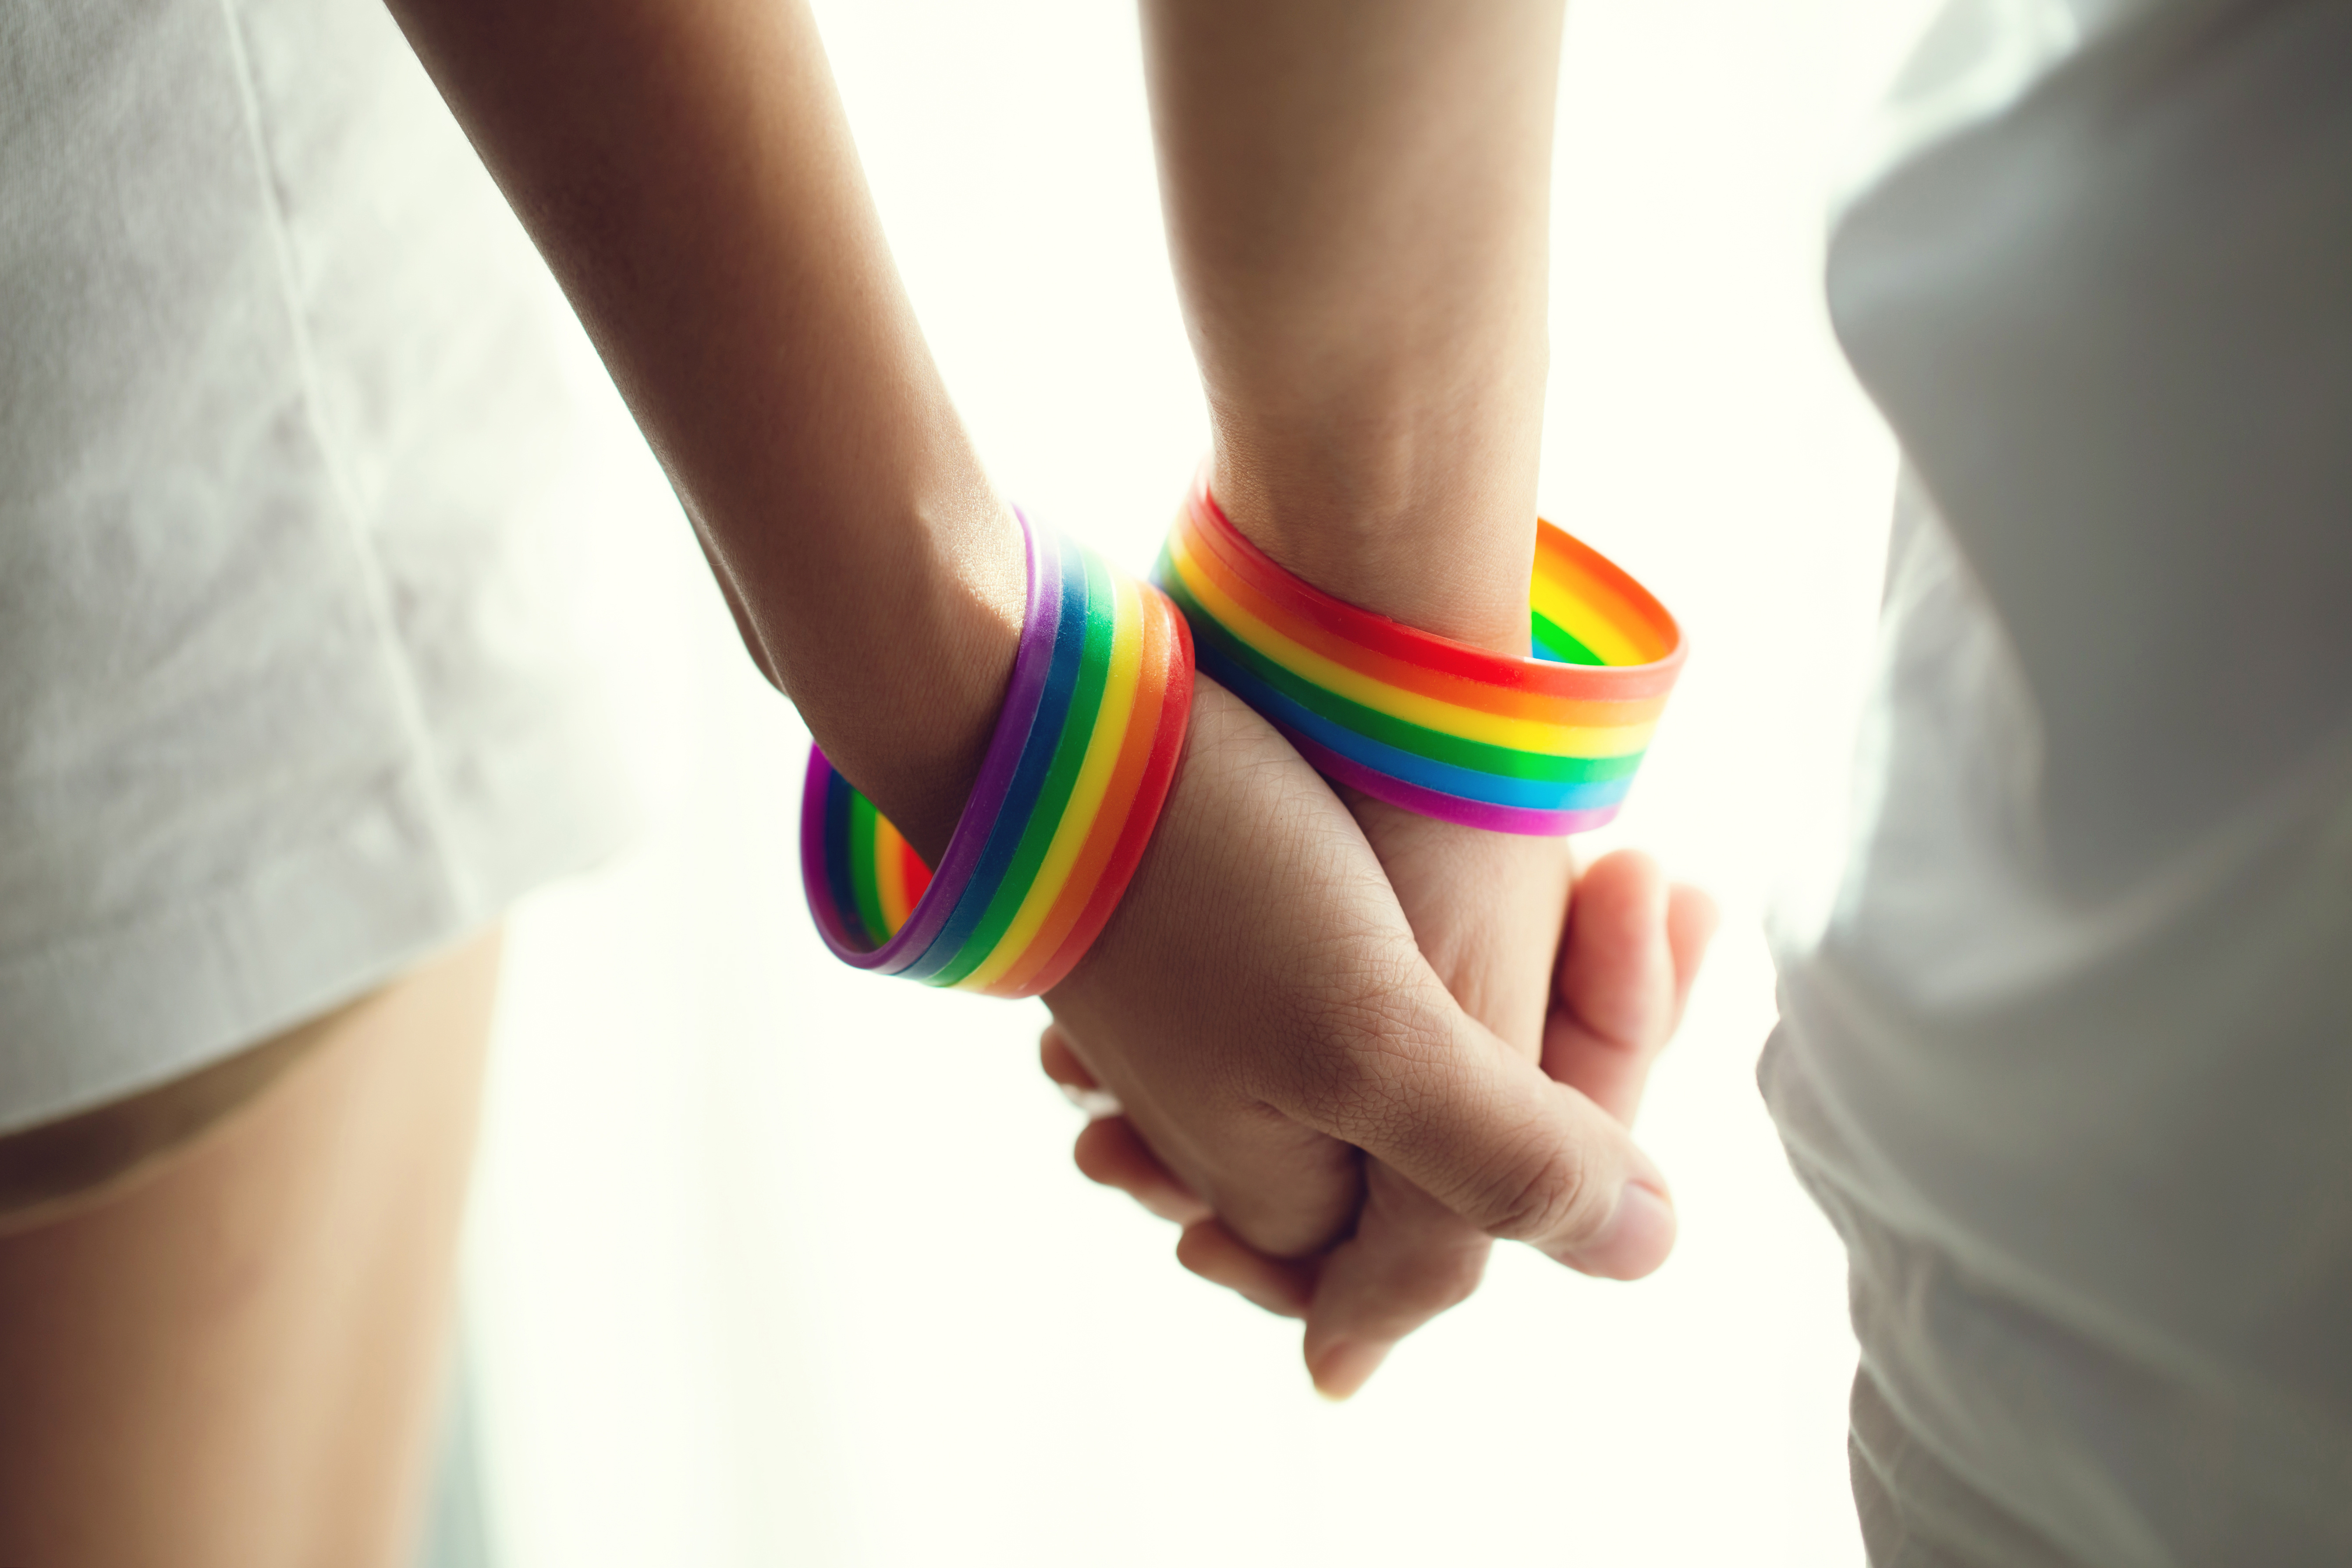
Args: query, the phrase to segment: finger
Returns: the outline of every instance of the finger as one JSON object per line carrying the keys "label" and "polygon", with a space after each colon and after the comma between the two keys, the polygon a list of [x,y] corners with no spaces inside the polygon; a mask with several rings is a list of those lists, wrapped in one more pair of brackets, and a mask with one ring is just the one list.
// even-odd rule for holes
{"label": "finger", "polygon": [[1367,1163],[1365,1204],[1355,1234],[1328,1255],[1322,1265],[1308,1315],[1303,1352],[1318,1391],[1335,1400],[1349,1398],[1373,1374],[1395,1343],[1440,1313],[1465,1300],[1477,1288],[1491,1247],[1491,1238],[1378,1161]]}
{"label": "finger", "polygon": [[1668,889],[1663,872],[1652,857],[1636,850],[1618,850],[1591,864],[1578,880],[1562,942],[1556,994],[1593,1034],[1627,1045],[1645,1041],[1664,1032],[1673,1006],[1675,967],[1666,940]]}
{"label": "finger", "polygon": [[1207,1218],[1213,1211],[1154,1156],[1125,1117],[1114,1115],[1091,1121],[1079,1134],[1072,1152],[1078,1169],[1090,1179],[1126,1193],[1153,1215],[1184,1226]]}
{"label": "finger", "polygon": [[1554,1008],[1546,1021],[1543,1065],[1548,1075],[1581,1091],[1622,1122],[1631,1125],[1655,1059],[1673,1037],[1716,921],[1714,900],[1695,888],[1668,886],[1654,862],[1635,851],[1620,851],[1594,863],[1579,883],[1563,946]]}
{"label": "finger", "polygon": [[1669,942],[1669,889],[1654,860],[1636,851],[1618,851],[1592,864],[1578,883],[1563,942],[1552,1009],[1545,1021],[1542,1063],[1547,1075],[1580,1091],[1622,1123],[1631,1124],[1654,1058],[1671,1035],[1678,1005],[1676,963]]}
{"label": "finger", "polygon": [[1314,1295],[1318,1266],[1314,1260],[1282,1260],[1266,1257],[1249,1248],[1213,1217],[1187,1225],[1177,1245],[1177,1258],[1184,1268],[1203,1279],[1236,1292],[1267,1311],[1294,1319],[1306,1316]]}
{"label": "finger", "polygon": [[1041,1064],[1047,1076],[1055,1081],[1070,1101],[1093,1120],[1122,1114],[1123,1108],[1118,1098],[1104,1088],[1078,1057],[1067,1033],[1056,1026],[1048,1027],[1040,1037]]}
{"label": "finger", "polygon": [[[1170,1185],[1201,1205],[1200,1213],[1214,1213],[1237,1239],[1267,1256],[1296,1258],[1319,1255],[1348,1230],[1360,1204],[1360,1156],[1357,1151],[1299,1125],[1273,1108],[1257,1102],[1225,1104],[1216,1143],[1188,1135],[1181,1119],[1139,1097],[1128,1100],[1109,1117],[1121,1124],[1115,1142],[1099,1146],[1120,1164],[1105,1168],[1139,1196]],[[1124,1173],[1148,1165],[1158,1179],[1129,1177]],[[1097,1145],[1082,1138],[1079,1151],[1090,1159]],[[1161,1213],[1157,1197],[1148,1205]]]}
{"label": "finger", "polygon": [[1675,969],[1675,998],[1672,1026],[1678,1026],[1706,952],[1720,925],[1720,911],[1714,899],[1703,890],[1686,884],[1675,884],[1670,890],[1667,921],[1668,942]]}
{"label": "finger", "polygon": [[1308,1073],[1271,1079],[1269,1087],[1286,1113],[1383,1162],[1490,1235],[1524,1240],[1568,1265],[1603,1278],[1635,1279],[1653,1271],[1671,1250],[1675,1223],[1664,1180],[1620,1124],[1581,1092],[1547,1078],[1541,1069],[1454,1007],[1433,981],[1429,987],[1403,985],[1390,993],[1375,1024],[1336,1058],[1328,1056]]}
{"label": "finger", "polygon": [[1077,1056],[1066,1031],[1057,1025],[1048,1026],[1040,1037],[1041,1065],[1048,1077],[1066,1088],[1091,1090],[1100,1089],[1098,1081]]}

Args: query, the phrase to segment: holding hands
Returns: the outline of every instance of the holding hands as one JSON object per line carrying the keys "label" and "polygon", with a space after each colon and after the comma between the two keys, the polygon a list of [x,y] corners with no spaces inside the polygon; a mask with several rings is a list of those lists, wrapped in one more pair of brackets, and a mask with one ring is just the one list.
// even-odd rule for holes
{"label": "holding hands", "polygon": [[[1041,1050],[1046,1074],[1082,1095],[1109,1090],[1116,1109],[1090,1122],[1075,1150],[1080,1170],[1184,1227],[1177,1256],[1189,1268],[1272,1311],[1306,1320],[1307,1364],[1320,1391],[1342,1398],[1362,1385],[1394,1342],[1475,1289],[1492,1237],[1524,1240],[1587,1274],[1634,1279],[1662,1263],[1675,1238],[1671,1199],[1658,1173],[1626,1135],[1650,1064],[1675,1028],[1715,920],[1711,902],[1695,889],[1667,886],[1652,860],[1626,850],[1601,858],[1545,904],[1543,877],[1496,877],[1509,840],[1472,841],[1467,830],[1381,823],[1402,877],[1395,889],[1356,881],[1344,917],[1382,935],[1349,950],[1371,984],[1335,1001],[1320,1029],[1228,1033],[1175,1056],[1184,1072],[1221,1074],[1241,1092],[1198,1121],[1223,1125],[1233,1142],[1288,1150],[1295,1163],[1262,1166],[1255,1190],[1235,1191],[1236,1173],[1197,1151],[1218,1135],[1163,1131],[1171,1113],[1152,1079],[1165,1055],[1134,1065],[1085,1046],[1087,1009],[1058,995]],[[1567,914],[1556,964],[1476,940],[1497,915],[1522,915],[1536,930],[1557,931]],[[1509,1040],[1431,993],[1431,986],[1490,999],[1498,1023],[1531,1001],[1544,1010],[1533,1037]],[[1424,932],[1442,963],[1386,951],[1398,922]],[[1314,1216],[1337,1211],[1342,1226],[1295,1242]],[[1426,1012],[1408,1023],[1391,999],[1402,993]],[[1286,1192],[1296,1207],[1268,1215],[1269,1194]],[[1327,827],[1335,844],[1354,837],[1336,822]],[[1134,1039],[1111,1029],[1112,1049]]]}
{"label": "holding hands", "polygon": [[[1032,957],[1055,1019],[1043,1044],[1047,1072],[1118,1104],[1079,1140],[1081,1168],[1182,1226],[1185,1265],[1273,1310],[1306,1318],[1308,1365],[1327,1394],[1352,1393],[1399,1338],[1475,1287],[1492,1237],[1523,1239],[1584,1273],[1633,1279],[1664,1260],[1675,1229],[1667,1185],[1626,1131],[1651,1058],[1672,1031],[1714,921],[1710,905],[1637,856],[1613,855],[1576,874],[1565,840],[1439,820],[1359,793],[1343,760],[1307,758],[1228,687],[1205,644],[1172,784],[1122,899],[1073,968]],[[971,451],[893,271],[806,9],[774,0],[393,1],[396,16],[567,291],[670,476],[755,661],[800,708],[827,757],[929,866],[940,866],[977,780],[987,781],[1026,625],[1022,534]],[[1558,0],[1460,8],[1418,0],[1146,0],[1143,30],[1173,258],[1216,432],[1209,484],[1236,535],[1309,588],[1465,649],[1525,658],[1542,392],[1549,142],[1561,16]]]}
{"label": "holding hands", "polygon": [[[1664,1261],[1675,1228],[1665,1182],[1627,1134],[1651,1059],[1673,1031],[1715,921],[1711,903],[1636,855],[1610,856],[1577,877],[1565,838],[1501,833],[1423,816],[1339,783],[1325,790],[1264,726],[1217,715],[1210,744],[1239,749],[1240,769],[1197,742],[1155,853],[1188,854],[1188,788],[1235,790],[1219,816],[1222,875],[1168,889],[1223,929],[1217,956],[1188,970],[1154,884],[1129,894],[1138,930],[1107,931],[1101,971],[1118,971],[1129,940],[1148,944],[1167,989],[1124,1014],[1102,1005],[1085,968],[1054,995],[1044,1066],[1065,1085],[1106,1090],[1119,1108],[1080,1136],[1080,1168],[1185,1226],[1178,1255],[1194,1271],[1307,1324],[1306,1358],[1327,1394],[1352,1394],[1397,1340],[1475,1288],[1492,1237],[1523,1239],[1586,1273],[1633,1279]],[[1217,438],[1207,487],[1239,533],[1284,570],[1340,601],[1470,647],[1523,658],[1528,648],[1535,480],[1548,354],[1544,324],[1550,129],[1559,41],[1559,6],[1146,0],[1145,46],[1171,247]],[[1203,676],[1238,671],[1203,638]]]}

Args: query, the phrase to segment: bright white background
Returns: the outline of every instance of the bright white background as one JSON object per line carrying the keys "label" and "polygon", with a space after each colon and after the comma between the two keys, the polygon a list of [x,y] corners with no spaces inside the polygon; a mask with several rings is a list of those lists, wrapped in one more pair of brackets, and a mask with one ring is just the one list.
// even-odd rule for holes
{"label": "bright white background", "polygon": [[[496,1523],[509,1568],[1137,1564],[1855,1564],[1861,1557],[1845,1496],[1843,1403],[1853,1358],[1836,1244],[1788,1175],[1750,1078],[1773,1009],[1760,922],[1768,894],[1806,853],[1798,824],[1839,788],[1847,718],[1864,665],[1894,458],[1829,343],[1817,300],[1821,221],[1843,143],[1920,24],[1923,0],[1583,0],[1569,26],[1554,215],[1553,360],[1542,491],[1547,513],[1626,563],[1683,616],[1694,658],[1615,840],[1645,844],[1723,900],[1727,926],[1640,1130],[1675,1183],[1684,1232],[1675,1261],[1639,1287],[1598,1284],[1506,1249],[1479,1296],[1404,1346],[1362,1397],[1336,1408],[1311,1394],[1295,1330],[1192,1279],[1172,1263],[1172,1234],[1067,1165],[1077,1117],[1034,1065],[1042,1010],[884,983],[834,965],[807,923],[792,852],[803,731],[749,667],[659,476],[582,347],[581,380],[613,426],[581,543],[598,571],[589,617],[640,773],[647,830],[632,854],[598,875],[540,895],[516,916],[470,1261]],[[1162,245],[1131,10],[1104,0],[835,0],[819,12],[898,258],[957,399],[1007,493],[1139,570],[1206,438]]]}

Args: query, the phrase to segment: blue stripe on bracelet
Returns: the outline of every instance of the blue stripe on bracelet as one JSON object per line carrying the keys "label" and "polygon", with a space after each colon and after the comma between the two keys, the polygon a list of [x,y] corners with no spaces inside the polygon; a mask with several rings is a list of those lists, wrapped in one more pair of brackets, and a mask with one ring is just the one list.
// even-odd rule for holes
{"label": "blue stripe on bracelet", "polygon": [[992,826],[980,861],[949,920],[925,953],[898,973],[910,979],[924,980],[944,970],[961,951],[967,938],[982,921],[1012,864],[1050,768],[1076,692],[1085,637],[1086,565],[1071,545],[1057,540],[1058,607],[1053,654],[1045,689],[1003,805]]}
{"label": "blue stripe on bracelet", "polygon": [[1223,646],[1223,628],[1202,616],[1193,624],[1196,666],[1274,724],[1297,732],[1342,755],[1349,755],[1376,771],[1441,794],[1543,811],[1591,809],[1618,805],[1629,795],[1633,774],[1598,781],[1567,782],[1520,779],[1454,766],[1391,747],[1314,712],[1271,686],[1230,656]]}

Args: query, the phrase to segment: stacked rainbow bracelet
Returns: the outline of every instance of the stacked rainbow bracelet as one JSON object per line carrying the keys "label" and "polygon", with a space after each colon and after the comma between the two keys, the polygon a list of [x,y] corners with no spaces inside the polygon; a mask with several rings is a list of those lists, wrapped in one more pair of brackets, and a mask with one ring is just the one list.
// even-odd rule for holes
{"label": "stacked rainbow bracelet", "polygon": [[1039,994],[1061,981],[1099,934],[1130,879],[1167,796],[1189,719],[1192,648],[1186,624],[1161,592],[1115,573],[1091,554],[1024,520],[1028,558],[1028,608],[1006,700],[970,798],[934,875],[889,822],[812,746],[802,809],[803,881],[821,935],[835,954],[856,967],[1008,997]]}
{"label": "stacked rainbow bracelet", "polygon": [[1183,612],[1195,636],[1199,668],[1277,726],[1318,770],[1371,796],[1433,818],[1505,832],[1557,837],[1601,826],[1620,810],[1684,658],[1683,637],[1674,618],[1625,572],[1556,527],[1540,521],[1530,598],[1531,658],[1510,658],[1418,630],[1334,598],[1285,571],[1236,530],[1211,498],[1204,474],[1191,490],[1157,568],[1156,579]]}

